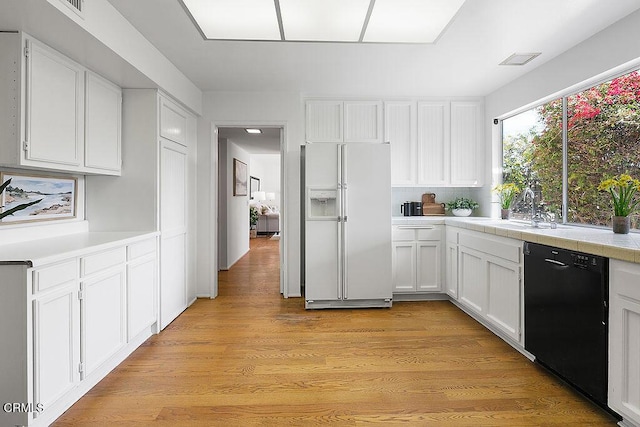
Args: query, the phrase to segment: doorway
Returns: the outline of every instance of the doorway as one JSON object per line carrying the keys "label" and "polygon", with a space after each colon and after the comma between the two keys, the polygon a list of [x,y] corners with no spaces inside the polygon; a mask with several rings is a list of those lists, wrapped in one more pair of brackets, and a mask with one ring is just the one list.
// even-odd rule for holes
{"label": "doorway", "polygon": [[[255,268],[280,268],[280,292],[286,296],[284,285],[285,272],[283,268],[284,241],[284,172],[283,155],[284,127],[271,125],[267,126],[245,125],[219,125],[214,127],[214,143],[217,149],[217,166],[217,261],[218,271],[226,271],[250,252],[252,247],[261,248],[254,239],[268,239],[271,246],[277,245],[279,257],[255,258],[275,265],[256,265]],[[254,212],[255,223],[251,225],[251,211]]]}

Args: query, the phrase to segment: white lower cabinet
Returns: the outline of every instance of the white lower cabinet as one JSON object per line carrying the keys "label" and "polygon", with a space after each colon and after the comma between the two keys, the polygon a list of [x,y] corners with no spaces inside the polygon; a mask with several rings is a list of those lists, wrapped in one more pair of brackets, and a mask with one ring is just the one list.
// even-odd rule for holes
{"label": "white lower cabinet", "polygon": [[447,226],[446,228],[445,249],[446,253],[445,254],[445,281],[446,293],[452,298],[457,299],[458,297],[458,229]]}
{"label": "white lower cabinet", "polygon": [[[52,404],[74,388],[80,380],[79,366],[80,362],[80,306],[78,296],[79,287],[77,280],[63,283],[34,298],[33,303],[33,365],[34,391],[33,402],[41,405],[43,416]],[[41,415],[37,410],[35,416]]]}
{"label": "white lower cabinet", "polygon": [[82,378],[89,376],[102,364],[126,344],[126,292],[125,269],[124,265],[100,277],[83,281],[81,286],[82,294],[81,306],[82,340]]}
{"label": "white lower cabinet", "polygon": [[522,343],[521,328],[521,305],[522,285],[521,281],[523,265],[522,248],[522,241],[497,236],[487,235],[479,232],[464,230],[459,233],[458,264],[458,302],[462,304],[504,334],[518,343]]}
{"label": "white lower cabinet", "polygon": [[3,279],[3,297],[0,301],[0,328],[4,341],[4,348],[0,349],[0,401],[21,404],[19,411],[0,411],[0,425],[44,426],[51,423],[158,329],[153,327],[157,322],[157,240],[155,236],[126,244],[116,240],[110,248],[94,251],[89,248],[68,258],[56,255],[58,260],[52,263],[29,267],[32,261],[0,263],[0,275]]}
{"label": "white lower cabinet", "polygon": [[131,261],[127,268],[127,276],[128,280],[127,293],[127,299],[128,303],[127,308],[128,327],[127,334],[130,339],[134,337],[154,323],[157,315],[156,304],[157,263],[154,251],[153,255]]}
{"label": "white lower cabinet", "polygon": [[393,274],[393,293],[410,293],[441,292],[442,286],[442,241],[443,226],[438,225],[428,226],[410,226],[394,226],[392,230],[393,248],[392,256]]}
{"label": "white lower cabinet", "polygon": [[610,260],[609,310],[609,375],[608,406],[622,416],[628,425],[640,425],[640,265],[616,260]]}

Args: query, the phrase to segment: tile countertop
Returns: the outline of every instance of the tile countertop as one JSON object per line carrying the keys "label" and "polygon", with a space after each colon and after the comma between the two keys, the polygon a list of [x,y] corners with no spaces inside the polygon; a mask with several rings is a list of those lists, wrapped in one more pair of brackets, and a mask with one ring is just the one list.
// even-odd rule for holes
{"label": "tile countertop", "polygon": [[7,264],[24,264],[34,267],[86,254],[87,251],[96,252],[118,246],[122,246],[139,241],[158,236],[159,232],[83,232],[63,236],[2,245],[0,245],[0,265]]}
{"label": "tile countertop", "polygon": [[537,243],[588,253],[631,262],[640,263],[640,233],[631,233],[626,235],[613,233],[610,229],[605,229],[575,226],[560,225],[555,229],[549,228],[548,224],[543,224],[541,228],[533,228],[527,222],[480,217],[392,217],[392,225],[444,224],[461,228]]}

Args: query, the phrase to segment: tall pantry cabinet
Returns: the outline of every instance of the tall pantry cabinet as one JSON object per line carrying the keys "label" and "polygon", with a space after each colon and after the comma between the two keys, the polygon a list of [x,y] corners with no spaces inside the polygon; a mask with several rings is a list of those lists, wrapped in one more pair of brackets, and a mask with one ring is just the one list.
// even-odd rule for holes
{"label": "tall pantry cabinet", "polygon": [[160,92],[152,89],[124,89],[123,94],[123,172],[121,178],[99,177],[87,177],[87,217],[92,231],[109,231],[113,230],[130,231],[139,230],[160,231],[160,293],[159,297],[160,327],[164,328],[195,300],[195,213],[195,177],[196,121],[194,116]]}

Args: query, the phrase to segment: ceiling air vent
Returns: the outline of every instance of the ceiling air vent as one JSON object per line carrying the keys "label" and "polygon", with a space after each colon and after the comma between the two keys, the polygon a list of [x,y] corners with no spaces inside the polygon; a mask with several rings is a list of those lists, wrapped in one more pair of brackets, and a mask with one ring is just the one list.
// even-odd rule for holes
{"label": "ceiling air vent", "polygon": [[59,0],[67,6],[72,10],[81,16],[83,15],[83,8],[84,0]]}

